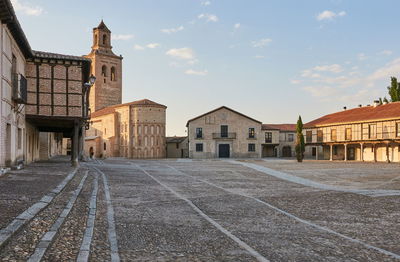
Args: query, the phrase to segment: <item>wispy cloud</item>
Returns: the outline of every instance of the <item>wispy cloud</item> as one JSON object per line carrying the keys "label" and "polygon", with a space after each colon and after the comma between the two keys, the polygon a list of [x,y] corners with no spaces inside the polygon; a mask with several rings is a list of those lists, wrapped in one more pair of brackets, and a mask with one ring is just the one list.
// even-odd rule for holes
{"label": "wispy cloud", "polygon": [[187,60],[191,60],[195,59],[195,55],[193,49],[185,47],[183,48],[174,48],[167,51],[166,54],[167,55],[175,58]]}
{"label": "wispy cloud", "polygon": [[189,69],[185,71],[185,74],[190,75],[202,76],[206,76],[208,73],[208,71],[206,70],[202,71],[198,71],[191,69]]}
{"label": "wispy cloud", "polygon": [[267,38],[262,39],[257,41],[254,41],[252,42],[252,46],[256,48],[261,48],[266,46],[273,41],[271,40],[273,39]]}
{"label": "wispy cloud", "polygon": [[150,43],[145,46],[148,48],[153,49],[161,46],[160,45],[159,43]]}
{"label": "wispy cloud", "polygon": [[114,34],[116,35],[112,35],[112,39],[115,40],[129,40],[135,37],[133,36],[135,35],[129,34]]}
{"label": "wispy cloud", "polygon": [[363,61],[369,58],[363,53],[360,53],[357,55],[358,59],[358,60]]}
{"label": "wispy cloud", "polygon": [[329,65],[315,66],[313,69],[313,70],[321,72],[326,72],[339,73],[343,71],[343,69],[340,65],[336,64],[331,64],[333,65]]}
{"label": "wispy cloud", "polygon": [[400,58],[397,58],[388,63],[384,66],[378,69],[372,73],[369,77],[370,80],[376,80],[383,79],[387,78],[388,79],[392,76],[396,76],[399,74],[400,70]]}
{"label": "wispy cloud", "polygon": [[201,4],[203,6],[207,6],[211,5],[211,2],[209,1],[202,1]]}
{"label": "wispy cloud", "polygon": [[241,24],[240,23],[236,23],[234,26],[234,29],[237,30],[241,27]]}
{"label": "wispy cloud", "polygon": [[184,30],[184,26],[181,25],[181,26],[175,28],[161,29],[161,32],[168,34],[176,33],[180,31]]}
{"label": "wispy cloud", "polygon": [[337,17],[342,17],[346,15],[346,12],[344,11],[342,11],[338,13],[332,12],[334,11],[325,10],[317,15],[316,18],[319,21],[331,21],[335,19]]}
{"label": "wispy cloud", "polygon": [[291,80],[290,83],[293,84],[299,84],[303,81],[295,79],[293,80]]}
{"label": "wispy cloud", "polygon": [[33,16],[38,16],[42,14],[43,12],[43,8],[39,6],[37,6],[33,7],[21,2],[22,1],[16,0],[11,0],[13,6],[16,12],[20,12],[26,15]]}
{"label": "wispy cloud", "polygon": [[219,20],[217,16],[213,14],[203,14],[205,13],[198,15],[198,19],[204,19],[208,22],[218,22],[218,20]]}
{"label": "wispy cloud", "polygon": [[254,58],[259,59],[263,59],[266,57],[262,55],[255,55]]}
{"label": "wispy cloud", "polygon": [[389,56],[393,54],[394,53],[390,50],[384,50],[380,52],[377,54],[383,55],[385,55]]}
{"label": "wispy cloud", "polygon": [[134,47],[134,49],[140,51],[145,49],[145,47],[137,44],[135,44]]}

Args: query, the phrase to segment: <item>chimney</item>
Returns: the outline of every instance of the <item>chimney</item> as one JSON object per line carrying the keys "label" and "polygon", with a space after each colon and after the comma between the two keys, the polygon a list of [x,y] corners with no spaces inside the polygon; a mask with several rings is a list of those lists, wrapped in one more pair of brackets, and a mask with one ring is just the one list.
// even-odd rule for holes
{"label": "chimney", "polygon": [[344,108],[343,106],[343,111],[346,111],[347,109],[346,105]]}
{"label": "chimney", "polygon": [[383,105],[385,105],[389,103],[387,101],[383,101]]}
{"label": "chimney", "polygon": [[359,104],[358,107],[361,108],[362,106],[362,104]]}
{"label": "chimney", "polygon": [[373,105],[375,107],[379,106],[379,100],[374,100]]}

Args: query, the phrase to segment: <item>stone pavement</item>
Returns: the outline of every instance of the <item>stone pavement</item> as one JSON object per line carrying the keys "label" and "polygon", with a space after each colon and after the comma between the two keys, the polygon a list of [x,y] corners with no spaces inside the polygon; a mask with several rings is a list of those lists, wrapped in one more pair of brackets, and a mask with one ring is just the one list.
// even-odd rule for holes
{"label": "stone pavement", "polygon": [[[297,169],[292,167],[293,163],[268,163],[253,161],[249,162],[267,169],[225,161],[132,160],[118,158],[85,163],[75,172],[64,160],[36,164],[23,171],[27,195],[32,194],[32,200],[11,215],[6,216],[0,233],[9,227],[11,221],[25,219],[19,230],[15,231],[0,248],[0,261],[400,261],[400,227],[398,220],[400,213],[400,195],[365,195],[323,186],[315,187],[296,179],[269,173],[277,171],[325,183],[325,179],[317,176],[318,170],[324,170],[324,164],[306,163]],[[383,177],[373,188],[379,190],[400,190],[394,168],[391,176]],[[362,169],[373,174],[374,166],[365,167],[352,164],[348,177]],[[21,213],[37,201],[42,204],[37,208]],[[326,170],[335,169],[334,163],[326,163]],[[48,170],[57,173],[58,180],[47,174]],[[29,172],[35,179],[29,188]],[[10,177],[0,178],[0,184],[9,181]],[[336,168],[346,170],[340,163]],[[305,176],[306,170],[314,175]],[[16,196],[23,197],[22,191]],[[364,190],[370,186],[361,186]],[[377,165],[377,173],[381,167]]]}

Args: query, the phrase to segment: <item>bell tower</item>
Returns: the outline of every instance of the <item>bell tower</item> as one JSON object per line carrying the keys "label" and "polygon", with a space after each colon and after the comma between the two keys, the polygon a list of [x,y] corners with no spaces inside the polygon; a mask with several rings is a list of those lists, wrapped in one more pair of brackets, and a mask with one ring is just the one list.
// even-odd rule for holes
{"label": "bell tower", "polygon": [[89,100],[89,106],[92,112],[94,112],[109,106],[120,104],[122,103],[122,56],[118,56],[113,53],[111,43],[111,32],[102,20],[96,28],[93,28],[93,43],[91,52],[85,57],[91,59],[91,73],[96,77],[96,81],[90,91]]}

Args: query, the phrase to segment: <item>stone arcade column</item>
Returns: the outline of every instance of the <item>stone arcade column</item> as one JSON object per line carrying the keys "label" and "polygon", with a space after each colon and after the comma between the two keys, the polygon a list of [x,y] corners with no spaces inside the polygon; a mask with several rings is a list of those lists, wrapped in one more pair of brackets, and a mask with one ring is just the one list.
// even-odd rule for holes
{"label": "stone arcade column", "polygon": [[316,160],[318,160],[318,146],[314,147],[316,148]]}
{"label": "stone arcade column", "polygon": [[360,161],[364,161],[364,143],[360,143],[360,150],[361,148],[360,157]]}
{"label": "stone arcade column", "polygon": [[345,161],[347,161],[347,144],[344,144],[344,157],[345,155],[344,160]]}
{"label": "stone arcade column", "polygon": [[377,162],[376,148],[376,144],[371,145],[373,146],[374,156],[374,162]]}
{"label": "stone arcade column", "polygon": [[333,144],[331,144],[330,147],[330,161],[333,161]]}
{"label": "stone arcade column", "polygon": [[389,156],[389,143],[386,143],[386,162],[389,163],[391,162]]}
{"label": "stone arcade column", "polygon": [[72,147],[72,151],[71,158],[72,166],[76,167],[78,166],[79,148],[79,122],[75,120],[73,132]]}

